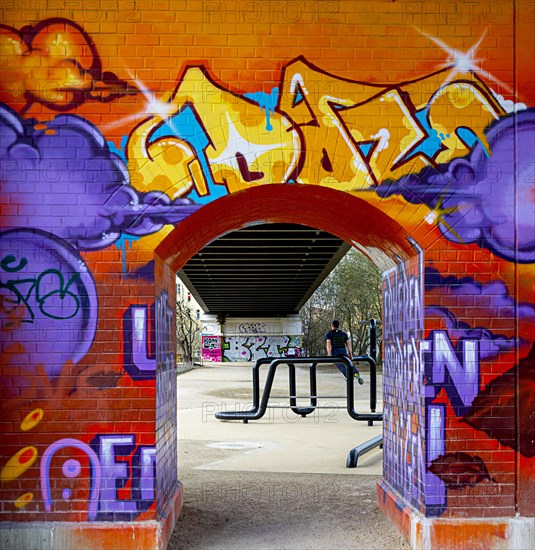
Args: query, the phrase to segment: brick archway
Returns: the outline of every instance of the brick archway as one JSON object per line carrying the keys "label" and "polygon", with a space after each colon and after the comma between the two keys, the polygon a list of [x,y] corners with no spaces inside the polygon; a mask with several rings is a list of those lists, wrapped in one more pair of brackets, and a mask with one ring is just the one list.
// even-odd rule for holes
{"label": "brick archway", "polygon": [[[195,254],[213,240],[226,233],[257,222],[285,223],[298,223],[330,232],[352,244],[366,254],[384,273],[385,308],[397,308],[386,316],[391,322],[385,322],[386,334],[392,347],[395,343],[393,334],[397,329],[410,334],[414,345],[419,346],[424,336],[423,284],[424,250],[398,222],[376,206],[360,197],[351,196],[329,188],[291,185],[267,185],[238,192],[213,201],[192,214],[165,237],[155,250],[155,275],[156,296],[170,295],[174,289],[175,273]],[[422,397],[421,388],[412,393],[394,395],[388,389],[384,392],[390,401],[387,405],[386,448],[387,454],[396,440],[399,427],[395,427],[393,418],[401,412],[407,417],[419,410],[418,399]],[[418,442],[420,459],[425,455],[425,415],[412,423],[421,436]],[[174,449],[172,445],[160,449],[163,463],[172,463]],[[389,386],[403,383],[392,370],[389,374],[383,371]],[[419,232],[428,246],[436,240],[436,234]],[[425,496],[422,490],[412,504],[423,510]],[[157,381],[157,394],[159,385],[169,390],[170,378],[163,373],[161,381]],[[405,316],[405,329],[396,326],[395,316]],[[417,460],[418,450],[415,446],[410,453],[413,462]],[[385,485],[380,487],[385,497],[384,502],[390,502],[385,491]],[[175,437],[167,433],[162,439],[174,441]],[[417,384],[417,376],[410,378],[409,384]],[[397,466],[390,462],[391,474]],[[404,294],[408,295],[401,305],[401,298]],[[420,476],[425,475],[422,468]],[[422,380],[424,373],[420,371]]]}
{"label": "brick archway", "polygon": [[232,194],[207,204],[180,223],[156,248],[155,253],[175,271],[179,270],[185,262],[208,243],[225,233],[258,221],[274,223],[281,222],[298,223],[326,231],[356,245],[381,267],[391,266],[396,263],[391,259],[395,254],[402,261],[415,254],[409,239],[410,235],[395,221],[378,208],[358,197],[353,197],[330,188],[289,185],[266,185]]}
{"label": "brick archway", "polygon": [[173,341],[174,273],[191,254],[215,237],[249,222],[286,220],[322,228],[358,245],[385,274],[385,475],[378,489],[378,503],[416,547],[517,548],[531,544],[535,515],[534,378],[535,366],[535,246],[533,219],[533,153],[535,141],[532,4],[519,0],[461,6],[452,11],[441,2],[374,2],[311,2],[310,10],[288,10],[286,3],[266,2],[253,15],[238,2],[190,3],[181,11],[171,2],[89,9],[81,4],[68,10],[40,0],[2,11],[0,40],[3,54],[0,114],[1,207],[0,259],[1,429],[0,438],[0,546],[114,548],[118,536],[126,548],[164,547],[180,507],[182,491],[173,466]]}

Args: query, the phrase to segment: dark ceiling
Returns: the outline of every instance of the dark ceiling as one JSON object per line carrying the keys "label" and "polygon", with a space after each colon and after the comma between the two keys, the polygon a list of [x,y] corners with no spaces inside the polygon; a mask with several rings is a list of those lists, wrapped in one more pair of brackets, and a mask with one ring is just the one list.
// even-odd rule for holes
{"label": "dark ceiling", "polygon": [[255,225],[226,234],[212,242],[188,261],[178,275],[206,313],[234,316],[275,316],[297,313],[316,289],[351,247],[344,241],[326,232],[301,225],[280,223]]}

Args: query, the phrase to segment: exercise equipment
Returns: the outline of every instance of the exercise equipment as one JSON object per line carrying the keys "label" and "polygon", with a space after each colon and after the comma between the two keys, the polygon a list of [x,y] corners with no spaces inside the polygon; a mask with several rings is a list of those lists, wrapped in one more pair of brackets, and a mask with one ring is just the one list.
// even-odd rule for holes
{"label": "exercise equipment", "polygon": [[[346,372],[353,372],[353,362],[367,362],[370,367],[370,413],[358,413],[354,407],[354,385],[352,375],[346,378],[346,396],[339,396],[346,399],[346,406],[341,408],[345,408],[353,420],[373,422],[375,420],[382,420],[382,413],[376,412],[376,363],[368,354],[351,359],[347,357],[277,358],[264,358],[256,361],[252,369],[253,379],[253,407],[246,411],[222,411],[215,414],[216,418],[222,420],[242,420],[245,424],[250,420],[258,420],[263,417],[267,410],[276,370],[281,365],[287,365],[289,374],[289,396],[282,396],[289,399],[289,407],[295,414],[305,417],[320,408],[317,400],[322,398],[317,391],[317,364],[343,363],[346,367]],[[295,365],[309,367],[309,377],[310,391],[308,396],[309,402],[308,406],[297,406],[296,375]],[[260,368],[265,365],[269,365],[268,371],[262,396],[260,396]],[[334,405],[322,408],[335,409]]]}

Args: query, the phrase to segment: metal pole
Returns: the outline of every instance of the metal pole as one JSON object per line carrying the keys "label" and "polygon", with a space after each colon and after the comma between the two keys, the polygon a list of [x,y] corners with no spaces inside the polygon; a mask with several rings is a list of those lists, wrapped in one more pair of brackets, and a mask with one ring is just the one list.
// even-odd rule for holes
{"label": "metal pole", "polygon": [[371,439],[352,449],[349,453],[346,462],[346,468],[353,468],[357,467],[359,457],[377,447],[382,447],[383,443],[383,435],[379,435]]}
{"label": "metal pole", "polygon": [[377,321],[373,318],[369,320],[370,332],[370,355],[376,363],[377,359]]}

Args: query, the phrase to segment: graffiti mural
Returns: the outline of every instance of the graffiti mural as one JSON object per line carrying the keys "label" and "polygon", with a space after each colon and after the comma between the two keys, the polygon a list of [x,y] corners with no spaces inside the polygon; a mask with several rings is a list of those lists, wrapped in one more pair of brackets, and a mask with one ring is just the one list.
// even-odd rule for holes
{"label": "graffiti mural", "polygon": [[177,465],[178,461],[177,448],[177,383],[175,366],[176,344],[173,338],[175,334],[174,309],[169,304],[168,295],[164,290],[156,300],[156,363],[157,367],[156,420],[157,481],[160,498],[158,502],[159,513],[164,513],[165,503],[171,496],[177,485]]}
{"label": "graffiti mural", "polygon": [[57,18],[53,18],[17,29],[6,25],[1,25],[3,54],[3,66],[8,76],[2,83],[0,90],[6,102],[23,112],[27,111],[33,104],[41,104],[54,111],[65,112],[86,101],[110,102],[130,92],[130,86],[111,72],[104,70],[98,51],[89,34],[76,22]]}
{"label": "graffiti mural", "polygon": [[[98,250],[117,242],[123,236],[133,238],[157,232],[167,223],[177,223],[197,208],[188,199],[172,200],[162,193],[139,193],[130,183],[130,177],[123,160],[112,151],[100,131],[88,121],[76,115],[60,115],[49,123],[41,124],[33,119],[24,119],[5,105],[0,107],[0,129],[3,137],[1,149],[3,186],[10,191],[11,202],[7,202],[8,194],[2,194],[2,206],[6,209],[5,222],[7,226],[19,224],[22,218],[33,228],[53,234],[78,250]],[[63,210],[54,212],[39,210],[39,206],[45,204],[45,197],[63,204]],[[17,215],[10,214],[10,204],[18,204]],[[57,150],[63,151],[58,159]]]}
{"label": "graffiti mural", "polygon": [[302,340],[301,336],[261,336],[254,334],[255,335],[231,336],[224,336],[221,340],[222,360],[230,362],[235,361],[255,361],[259,359],[269,357],[300,356],[302,348]]}
{"label": "graffiti mural", "polygon": [[[532,200],[534,169],[532,158],[535,128],[535,111],[526,109],[513,116],[505,117],[490,126],[486,134],[487,147],[478,140],[468,157],[442,165],[440,170],[426,169],[416,175],[409,175],[394,183],[388,183],[377,188],[376,192],[384,198],[398,192],[409,202],[426,204],[431,210],[429,217],[430,223],[437,223],[443,236],[453,242],[467,245],[474,243],[509,261],[535,263],[535,238],[533,233]],[[493,201],[485,202],[482,198],[493,196]],[[517,139],[517,148],[513,149],[510,144]],[[455,183],[455,192],[451,191],[451,185]]]}
{"label": "graffiti mural", "polygon": [[[97,455],[88,445],[75,439],[67,438],[55,442],[46,449],[41,460],[40,468],[42,493],[45,510],[50,513],[52,509],[53,499],[51,489],[50,469],[52,460],[55,454],[62,449],[70,447],[75,448],[86,454],[90,462],[90,489],[88,505],[88,520],[95,520],[97,516],[101,491],[101,485],[102,473],[101,464]],[[72,479],[80,476],[82,468],[78,459],[70,458],[63,463],[62,472],[66,478]],[[61,497],[64,500],[69,500],[73,495],[72,490],[68,487],[62,488]],[[112,476],[110,480],[106,479],[105,483],[113,482],[114,478]],[[106,488],[102,487],[102,494],[106,496]],[[103,506],[106,507],[107,503],[104,497]]]}
{"label": "graffiti mural", "polygon": [[[124,22],[113,9],[102,28],[76,7],[65,11],[38,1],[39,10],[31,17],[24,6],[2,10],[0,26],[0,205],[1,469],[2,522],[128,522],[163,521],[178,493],[174,311],[174,269],[205,244],[214,227],[222,232],[265,219],[298,223],[310,212],[320,229],[345,235],[383,270],[384,390],[384,467],[381,494],[399,495],[400,507],[434,518],[534,516],[534,478],[535,300],[533,270],[535,263],[534,196],[535,100],[521,42],[530,39],[512,3],[502,20],[487,21],[475,5],[472,16],[461,12],[454,43],[450,26],[407,11],[407,2],[374,4],[377,27],[360,4],[342,2],[334,20],[305,22],[303,36],[283,23],[246,33],[177,23],[182,14],[140,5],[134,18]],[[202,354],[206,360],[229,361],[301,355],[302,338],[260,323],[243,323],[230,335],[203,335]],[[297,213],[287,211],[281,194],[257,220],[255,203],[234,214],[231,200],[268,189],[308,192]],[[184,242],[175,242],[173,234],[193,220],[201,220]],[[371,214],[342,223],[342,213],[350,204]],[[221,209],[208,218],[209,202]],[[314,36],[326,46],[312,46]]]}
{"label": "graffiti mural", "polygon": [[385,477],[406,500],[417,509],[422,509],[427,495],[425,478],[426,474],[424,456],[426,439],[425,428],[426,424],[423,415],[424,402],[423,389],[419,382],[423,379],[424,369],[419,352],[423,335],[424,325],[422,257],[416,257],[416,261],[412,262],[408,265],[401,264],[383,275],[384,316],[383,321],[384,361],[383,383],[384,389],[384,467]]}
{"label": "graffiti mural", "polygon": [[[126,149],[133,185],[141,191],[156,189],[163,190],[172,198],[189,195],[198,199],[207,195],[216,196],[271,182],[294,182],[328,186],[348,191],[367,188],[387,179],[441,164],[468,153],[474,143],[480,143],[488,153],[489,145],[483,130],[505,112],[498,100],[481,80],[450,82],[441,87],[445,74],[434,75],[395,87],[342,82],[300,58],[284,67],[281,95],[269,110],[246,94],[239,97],[218,87],[202,67],[187,68],[171,98],[160,106],[163,113],[154,116],[133,130],[129,137]],[[417,84],[434,91],[420,104],[414,104],[408,91]],[[209,133],[202,122],[213,116],[224,123],[213,136]],[[324,143],[320,156],[307,150],[307,143]],[[456,126],[457,117],[467,117],[472,123],[470,128]],[[362,127],[362,120],[374,122],[372,127]],[[338,96],[331,95],[330,90],[338,90]],[[270,93],[276,98],[278,89]],[[248,120],[247,132],[243,121]]]}
{"label": "graffiti mural", "polygon": [[76,250],[67,242],[38,228],[27,229],[17,228],[0,233],[2,255],[0,262],[2,300],[0,306],[2,313],[2,342],[24,343],[28,353],[26,364],[28,368],[42,366],[50,378],[57,377],[66,361],[78,362],[87,352],[95,335],[98,312],[98,303],[93,278],[88,268]]}

